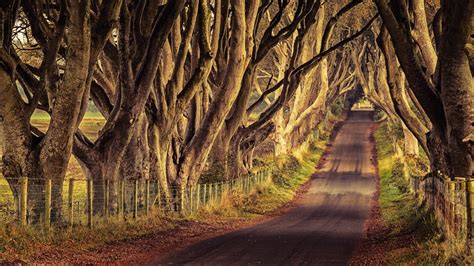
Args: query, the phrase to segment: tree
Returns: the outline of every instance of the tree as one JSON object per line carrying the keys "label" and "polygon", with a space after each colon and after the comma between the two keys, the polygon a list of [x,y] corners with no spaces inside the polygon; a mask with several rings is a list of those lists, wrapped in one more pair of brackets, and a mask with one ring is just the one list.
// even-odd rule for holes
{"label": "tree", "polygon": [[[1,4],[2,29],[0,33],[2,44],[0,48],[1,62],[0,78],[1,82],[0,101],[3,103],[0,108],[0,115],[3,119],[3,124],[5,135],[3,173],[17,198],[19,177],[26,176],[30,179],[30,200],[37,211],[42,201],[43,193],[40,193],[44,179],[51,179],[53,186],[52,216],[58,219],[61,212],[62,200],[62,184],[72,149],[74,134],[77,128],[83,97],[85,93],[91,52],[91,42],[90,1],[83,1],[61,1],[55,11],[47,14],[51,16],[36,15],[37,9],[33,11],[26,1],[22,7],[32,26],[33,34],[44,55],[40,68],[35,70],[38,75],[32,74],[31,67],[23,62],[12,47],[12,33],[20,6],[19,1],[6,1]],[[51,114],[51,121],[46,133],[39,132],[30,125],[30,117],[40,101]],[[61,74],[56,60],[60,49],[65,49],[64,66]],[[26,104],[20,96],[20,89],[32,96]],[[38,86],[22,86],[31,82]],[[16,83],[17,79],[21,81],[20,87]]]}
{"label": "tree", "polygon": [[[396,55],[406,77],[410,88],[429,118],[432,126],[428,138],[428,147],[433,170],[440,170],[452,177],[457,176],[465,176],[470,177],[472,173],[472,141],[469,137],[472,131],[472,117],[469,110],[473,110],[472,99],[472,73],[470,69],[469,56],[464,47],[470,42],[471,22],[473,1],[456,1],[448,4],[447,1],[443,1],[439,12],[442,19],[442,25],[439,37],[438,58],[437,63],[439,71],[432,77],[424,71],[423,64],[416,49],[422,50],[425,64],[429,65],[427,69],[432,69],[432,62],[434,58],[431,47],[426,41],[429,37],[426,27],[423,22],[423,10],[419,7],[419,3],[415,3],[410,10],[407,1],[402,1],[390,3],[384,0],[377,0],[376,3],[384,23],[390,35]],[[409,12],[415,12],[416,21],[414,31],[411,31]],[[418,40],[423,39],[417,47],[414,34]]]}

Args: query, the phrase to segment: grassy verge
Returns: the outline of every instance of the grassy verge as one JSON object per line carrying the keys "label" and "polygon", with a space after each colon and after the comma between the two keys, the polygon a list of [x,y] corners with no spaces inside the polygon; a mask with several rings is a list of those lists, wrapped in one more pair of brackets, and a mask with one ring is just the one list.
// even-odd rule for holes
{"label": "grassy verge", "polygon": [[409,189],[409,185],[403,176],[403,165],[395,156],[393,150],[391,141],[386,123],[382,123],[377,130],[375,134],[375,138],[377,145],[377,151],[380,181],[380,192],[379,201],[381,213],[381,218],[383,225],[386,229],[383,236],[377,236],[381,239],[379,245],[385,245],[385,251],[384,257],[386,264],[412,264],[433,265],[456,264],[465,264],[469,260],[462,254],[462,247],[454,243],[448,242],[437,227],[435,218],[432,213],[428,211],[423,202],[417,202]]}
{"label": "grassy verge", "polygon": [[58,250],[58,248],[68,251],[74,250],[78,252],[98,247],[113,241],[131,239],[156,232],[173,228],[177,222],[172,218],[166,218],[158,214],[147,217],[140,217],[135,220],[125,220],[111,219],[106,223],[103,222],[98,224],[91,230],[86,227],[79,227],[71,229],[67,228],[51,228],[51,232],[46,232],[36,228],[30,227],[24,228],[20,227],[14,222],[8,224],[4,227],[0,228],[0,262],[25,261],[29,261],[30,258],[38,256],[45,252]]}
{"label": "grassy verge", "polygon": [[233,193],[226,197],[221,204],[207,207],[203,209],[195,218],[199,220],[212,220],[220,217],[227,219],[247,217],[254,217],[268,213],[285,205],[293,200],[302,184],[308,181],[313,173],[315,172],[315,168],[325,149],[326,140],[320,140],[298,150],[291,155],[283,156],[272,161],[273,174],[271,179],[264,183],[256,186],[250,194],[246,196],[239,194]]}

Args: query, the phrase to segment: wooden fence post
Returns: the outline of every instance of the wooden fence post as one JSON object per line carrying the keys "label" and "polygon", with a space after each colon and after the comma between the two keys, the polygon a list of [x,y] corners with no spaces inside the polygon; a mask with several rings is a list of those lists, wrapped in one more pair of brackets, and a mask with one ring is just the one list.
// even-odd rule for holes
{"label": "wooden fence post", "polygon": [[185,191],[184,187],[181,185],[180,184],[178,188],[179,198],[178,196],[179,200],[179,211],[180,213],[184,213],[184,206],[185,194],[184,196]]}
{"label": "wooden fence post", "polygon": [[22,226],[26,226],[27,224],[27,200],[28,182],[28,178],[26,177],[22,177],[20,180],[21,187],[20,188],[20,225]]}
{"label": "wooden fence post", "polygon": [[124,180],[120,180],[119,182],[120,186],[119,199],[119,216],[121,216],[123,218],[125,214],[125,182]]}
{"label": "wooden fence post", "polygon": [[189,206],[189,210],[192,215],[193,211],[193,198],[195,194],[194,192],[195,188],[194,186],[190,188],[189,187],[188,193],[189,197],[188,195],[189,200],[188,198]]}
{"label": "wooden fence post", "polygon": [[161,207],[161,188],[160,186],[159,179],[157,179],[157,193],[158,205],[158,209],[162,208]]}
{"label": "wooden fence post", "polygon": [[201,195],[200,197],[201,188],[201,184],[198,183],[197,186],[196,199],[197,197],[196,204],[196,212],[199,209],[201,201]]}
{"label": "wooden fence post", "polygon": [[208,202],[211,203],[212,203],[214,194],[213,195],[214,191],[213,193],[214,189],[213,191],[214,187],[213,189],[213,183],[209,183],[208,186]]}
{"label": "wooden fence post", "polygon": [[93,213],[93,184],[92,179],[88,179],[90,180],[87,180],[87,194],[88,212],[88,226],[91,230],[93,223],[92,224]]}
{"label": "wooden fence post", "polygon": [[145,201],[145,210],[147,216],[149,213],[149,204],[150,188],[150,180],[148,179],[144,182],[146,182]]}
{"label": "wooden fence post", "polygon": [[104,201],[104,214],[107,219],[109,216],[109,187],[110,181],[108,180],[105,181],[104,194],[105,194]]}
{"label": "wooden fence post", "polygon": [[50,229],[51,221],[51,206],[52,194],[51,196],[52,190],[52,183],[51,179],[46,179],[45,186],[45,210],[44,223],[45,229],[49,230]]}
{"label": "wooden fence post", "polygon": [[134,180],[133,200],[133,217],[134,219],[137,218],[138,212],[138,180]]}
{"label": "wooden fence post", "polygon": [[224,182],[220,182],[222,183],[219,183],[219,194],[220,192],[219,200],[221,204],[223,202],[224,190]]}
{"label": "wooden fence post", "polygon": [[219,184],[217,183],[215,183],[214,186],[214,202],[217,203],[218,199],[218,188]]}
{"label": "wooden fence post", "polygon": [[467,231],[468,229],[467,241],[469,252],[471,255],[474,251],[474,196],[474,181],[469,178],[466,178],[466,194],[467,222]]}
{"label": "wooden fence post", "polygon": [[203,189],[203,205],[207,205],[207,183],[205,183]]}
{"label": "wooden fence post", "polygon": [[73,206],[74,202],[73,201],[74,183],[74,179],[69,179],[68,196],[68,200],[69,222],[71,227],[73,226],[74,220],[74,211]]}

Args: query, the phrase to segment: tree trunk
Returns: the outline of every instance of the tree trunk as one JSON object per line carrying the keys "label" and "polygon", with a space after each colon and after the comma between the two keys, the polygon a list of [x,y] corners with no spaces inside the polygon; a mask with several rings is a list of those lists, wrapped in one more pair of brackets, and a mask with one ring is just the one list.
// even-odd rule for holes
{"label": "tree trunk", "polygon": [[219,91],[209,108],[200,127],[189,144],[183,150],[178,166],[177,183],[181,186],[191,186],[196,184],[199,177],[202,172],[210,151],[214,142],[217,137],[234,102],[238,95],[241,86],[241,82],[244,72],[246,54],[245,47],[245,4],[243,0],[232,0],[233,18],[232,35],[230,41],[232,45],[230,49],[228,68],[223,88]]}
{"label": "tree trunk", "polygon": [[473,124],[472,110],[474,110],[473,100],[474,98],[473,79],[465,46],[470,43],[472,31],[471,21],[473,16],[474,2],[469,0],[467,4],[462,1],[456,1],[448,3],[448,1],[442,1],[443,17],[443,37],[440,50],[441,78],[441,94],[445,115],[447,120],[446,137],[447,143],[445,144],[449,152],[450,160],[449,173],[454,176],[471,176],[473,171],[472,166],[472,158],[473,154],[472,147],[474,141],[472,136]]}
{"label": "tree trunk", "polygon": [[426,74],[429,76],[433,76],[435,72],[436,68],[437,60],[438,59],[430,36],[429,31],[426,15],[425,8],[425,0],[411,0],[413,10],[414,20],[414,27],[412,31],[412,34],[420,49],[426,68]]}
{"label": "tree trunk", "polygon": [[405,154],[417,156],[419,155],[418,142],[414,135],[411,132],[404,124],[402,124],[404,136],[404,140]]}

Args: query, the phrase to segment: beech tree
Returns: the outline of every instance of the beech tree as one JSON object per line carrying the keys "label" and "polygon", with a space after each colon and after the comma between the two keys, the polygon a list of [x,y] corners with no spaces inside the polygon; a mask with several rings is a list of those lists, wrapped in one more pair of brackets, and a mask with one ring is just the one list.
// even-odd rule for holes
{"label": "beech tree", "polygon": [[[427,143],[433,170],[440,170],[451,177],[460,176],[470,177],[472,173],[472,114],[473,104],[472,73],[470,67],[470,60],[472,56],[468,49],[471,43],[473,1],[456,1],[452,2],[442,1],[436,17],[439,21],[434,21],[433,25],[437,54],[433,53],[433,45],[428,29],[422,1],[415,1],[410,5],[405,1],[390,2],[383,0],[375,0],[376,4],[389,34],[397,58],[409,86],[422,109],[426,114],[431,125],[427,139]],[[412,26],[410,13],[415,18]],[[437,67],[433,73],[433,66],[435,61]]]}
{"label": "beech tree", "polygon": [[[91,23],[90,14],[91,8],[90,1],[60,1],[44,5],[36,2],[22,1],[3,1],[1,5],[1,44],[0,51],[1,57],[0,80],[0,114],[2,118],[5,138],[3,161],[3,173],[16,197],[18,193],[19,177],[27,176],[30,180],[31,201],[35,210],[41,204],[43,195],[38,190],[45,179],[52,179],[53,188],[52,217],[58,219],[62,204],[62,184],[73,146],[73,137],[77,127],[85,96],[90,65],[94,65],[94,50],[100,41],[91,42],[91,27],[98,24]],[[14,49],[12,41],[16,18],[19,13],[27,18],[31,27],[31,34],[42,53],[41,64],[38,68],[23,62]],[[52,117],[47,132],[43,133],[30,125],[30,118],[36,108],[47,110]],[[104,39],[110,33],[106,31],[95,36]],[[98,8],[106,9],[111,8],[107,3]],[[20,90],[26,95],[27,101],[23,101]],[[58,59],[62,61],[60,66]],[[95,23],[104,22],[99,20]]]}

